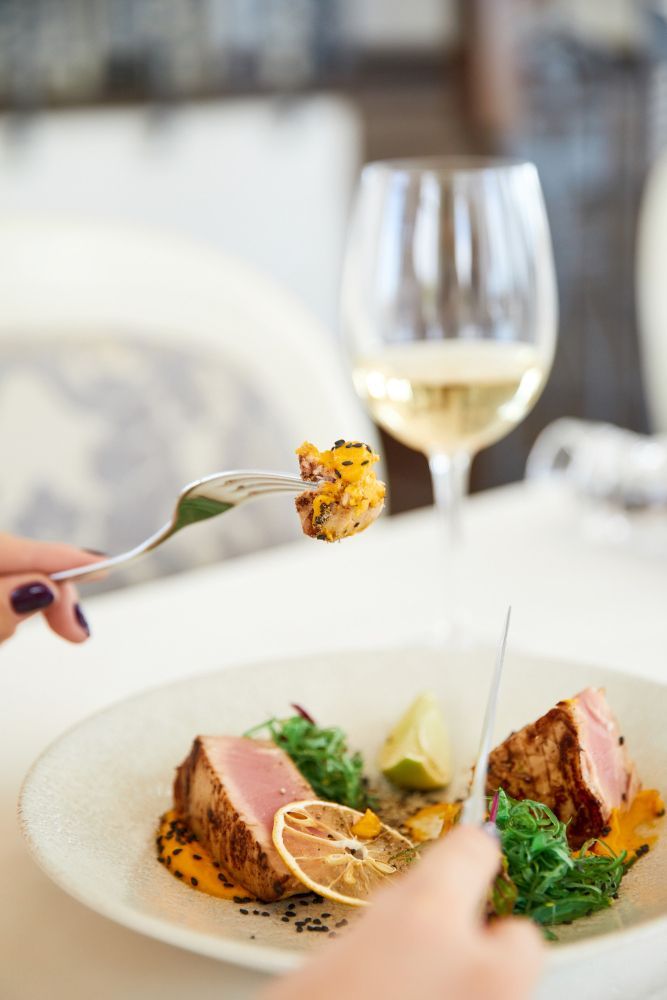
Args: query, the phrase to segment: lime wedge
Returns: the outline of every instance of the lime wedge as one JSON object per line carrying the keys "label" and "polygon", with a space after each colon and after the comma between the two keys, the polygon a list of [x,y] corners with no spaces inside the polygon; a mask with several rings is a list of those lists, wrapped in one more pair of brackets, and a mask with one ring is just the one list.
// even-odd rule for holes
{"label": "lime wedge", "polygon": [[414,790],[430,790],[444,787],[451,780],[451,757],[449,739],[440,708],[434,694],[424,693],[417,697],[388,736],[379,754],[378,764],[385,777],[398,787]]}

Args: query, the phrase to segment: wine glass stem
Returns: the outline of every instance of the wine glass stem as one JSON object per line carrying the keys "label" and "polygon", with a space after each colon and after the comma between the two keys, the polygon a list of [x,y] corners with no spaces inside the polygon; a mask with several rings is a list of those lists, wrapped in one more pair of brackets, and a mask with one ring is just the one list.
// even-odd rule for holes
{"label": "wine glass stem", "polygon": [[[463,450],[453,454],[437,453],[428,457],[432,479],[434,500],[442,535],[441,552],[442,564],[440,570],[444,603],[441,622],[446,622],[449,640],[455,643],[460,638],[461,618],[458,597],[458,590],[460,582],[459,563],[463,536],[461,516],[463,503],[468,487],[471,456]],[[441,629],[436,623],[436,631]],[[439,608],[438,619],[441,613]]]}
{"label": "wine glass stem", "polygon": [[432,480],[435,506],[446,529],[447,549],[453,549],[461,544],[462,533],[461,524],[461,509],[464,498],[467,492],[470,466],[470,455],[463,450],[451,455],[439,453],[429,456],[429,464]]}

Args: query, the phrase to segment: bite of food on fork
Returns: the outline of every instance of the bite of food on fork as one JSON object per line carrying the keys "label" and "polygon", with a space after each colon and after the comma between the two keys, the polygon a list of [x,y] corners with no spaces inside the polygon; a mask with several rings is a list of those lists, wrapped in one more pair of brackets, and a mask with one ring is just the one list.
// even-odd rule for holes
{"label": "bite of food on fork", "polygon": [[129,551],[101,560],[90,565],[79,566],[52,573],[49,579],[58,582],[74,578],[82,580],[125,564],[155,549],[186,526],[224,514],[248,501],[278,493],[298,494],[296,502],[304,531],[308,535],[332,542],[364,530],[378,517],[384,504],[385,486],[376,479],[372,466],[379,458],[368,445],[356,441],[348,442],[340,439],[330,451],[320,452],[311,444],[305,443],[296,451],[299,457],[301,476],[264,471],[240,470],[212,474],[187,484],[180,492],[170,521],[147,539]]}
{"label": "bite of food on fork", "polygon": [[320,482],[315,490],[308,489],[298,496],[295,501],[305,535],[332,543],[365,530],[375,521],[383,509],[386,492],[385,484],[377,480],[373,466],[379,459],[379,455],[373,452],[370,446],[361,442],[338,439],[330,450],[320,452],[312,443],[304,442],[297,450],[302,478],[309,482]]}

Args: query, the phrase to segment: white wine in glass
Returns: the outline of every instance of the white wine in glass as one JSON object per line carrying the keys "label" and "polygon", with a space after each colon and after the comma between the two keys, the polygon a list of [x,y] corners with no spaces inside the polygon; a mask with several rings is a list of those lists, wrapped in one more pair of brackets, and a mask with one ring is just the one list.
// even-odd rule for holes
{"label": "white wine in glass", "polygon": [[436,503],[448,528],[449,552],[442,554],[452,583],[459,526],[460,501],[466,489],[470,458],[479,450],[502,438],[526,416],[540,395],[551,368],[555,348],[557,315],[555,278],[549,230],[537,173],[532,163],[489,160],[382,161],[364,167],[350,230],[343,278],[342,317],[355,388],[377,423],[400,441],[428,456]]}

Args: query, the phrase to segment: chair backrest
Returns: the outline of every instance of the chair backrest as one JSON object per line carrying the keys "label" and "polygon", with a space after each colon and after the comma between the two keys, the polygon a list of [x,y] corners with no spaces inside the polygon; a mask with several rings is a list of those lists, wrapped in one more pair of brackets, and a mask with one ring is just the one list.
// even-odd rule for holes
{"label": "chair backrest", "polygon": [[[296,469],[293,450],[305,436],[322,445],[340,436],[377,438],[352,392],[336,344],[294,297],[267,277],[209,247],[151,230],[59,219],[32,219],[0,217],[0,460],[3,470],[0,491],[0,523],[6,529],[41,537],[57,537],[114,553],[141,540],[167,518],[179,487],[191,479],[226,468]],[[282,498],[251,505],[213,526],[195,526],[126,576],[124,582],[189,567],[296,537],[300,531],[290,501]]]}
{"label": "chair backrest", "polygon": [[336,323],[339,271],[349,204],[358,173],[361,150],[360,118],[351,103],[337,96],[323,94],[289,100],[269,97],[190,102],[169,106],[52,110],[22,116],[19,125],[11,115],[0,115],[0,213],[62,214],[156,226],[163,226],[211,244],[267,273],[292,290],[325,325],[332,329]]}

